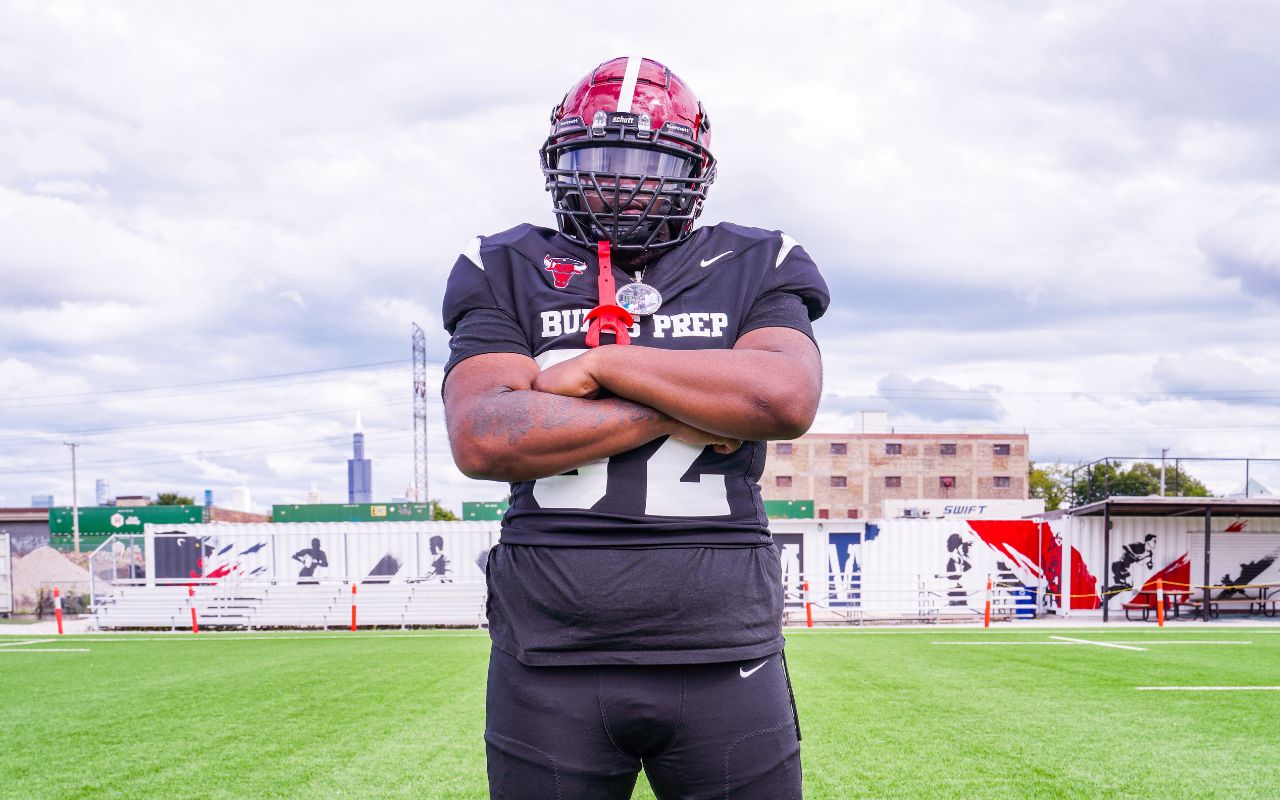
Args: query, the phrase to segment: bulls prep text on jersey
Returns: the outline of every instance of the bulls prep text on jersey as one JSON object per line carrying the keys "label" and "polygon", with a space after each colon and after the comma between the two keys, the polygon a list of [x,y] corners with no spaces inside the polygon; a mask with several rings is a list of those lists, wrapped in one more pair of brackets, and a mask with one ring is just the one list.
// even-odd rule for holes
{"label": "bulls prep text on jersey", "polygon": [[[770,541],[757,482],[764,467],[765,444],[751,441],[728,456],[663,437],[645,445],[558,476],[513,484],[511,505],[503,521],[502,542],[510,544],[554,544],[582,546],[758,544]],[[796,242],[782,233],[724,223],[698,229],[691,238],[645,268],[643,280],[662,294],[660,309],[636,320],[630,331],[631,345],[667,349],[730,349],[745,332],[766,327],[793,327],[813,336],[808,323],[823,315],[829,301],[828,289],[812,260]],[[451,356],[445,372],[464,359],[484,353],[504,352],[529,355],[543,368],[586,351],[584,315],[598,304],[597,255],[553,230],[523,224],[495,236],[477,237],[459,258],[450,272],[442,314],[451,338]],[[619,288],[632,281],[633,276],[614,265],[614,279]],[[743,382],[759,378],[743,374]]]}

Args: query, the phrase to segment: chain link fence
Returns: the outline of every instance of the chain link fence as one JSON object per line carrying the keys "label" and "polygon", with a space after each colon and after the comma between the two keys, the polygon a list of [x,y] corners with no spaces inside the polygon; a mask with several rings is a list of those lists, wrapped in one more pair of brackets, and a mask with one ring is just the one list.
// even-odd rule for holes
{"label": "chain link fence", "polygon": [[130,585],[141,585],[145,582],[146,572],[144,541],[144,534],[116,534],[111,536],[91,554],[88,565],[90,576],[88,591],[91,605],[96,605],[100,598],[111,595],[117,588]]}

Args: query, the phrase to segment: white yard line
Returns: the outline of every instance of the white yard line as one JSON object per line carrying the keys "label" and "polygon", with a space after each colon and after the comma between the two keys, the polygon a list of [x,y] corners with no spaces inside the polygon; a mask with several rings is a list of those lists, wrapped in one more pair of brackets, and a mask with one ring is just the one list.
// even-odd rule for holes
{"label": "white yard line", "polygon": [[1118,644],[1139,644],[1147,646],[1166,645],[1253,645],[1252,641],[1212,640],[1155,640],[1157,641],[1127,642],[1115,642]]}
{"label": "white yard line", "polygon": [[1068,645],[1079,644],[1077,642],[1059,641],[935,641],[930,643],[934,645],[953,646],[1024,646],[1047,645],[1058,645],[1063,646]]}
{"label": "white yard line", "polygon": [[13,647],[25,645],[47,643],[54,640],[44,640],[30,639],[28,640],[23,640],[11,642],[0,642],[0,648],[5,647]]}
{"label": "white yard line", "polygon": [[1103,642],[1060,636],[1051,636],[1050,638],[1066,642],[1099,646],[1125,650],[1146,652],[1146,648],[1116,643]]}
{"label": "white yard line", "polygon": [[1141,686],[1133,688],[1139,691],[1280,691],[1280,686]]}
{"label": "white yard line", "polygon": [[11,649],[0,650],[0,655],[15,653],[86,653],[91,651],[87,648],[9,648]]}
{"label": "white yard line", "polygon": [[[1090,644],[1102,646],[1122,647],[1132,645],[1150,646],[1155,645],[1252,645],[1249,641],[1176,640],[1160,641],[1130,641],[1098,642],[1086,640],[1073,639],[1066,637],[1050,637],[1059,641],[935,641],[930,643],[935,645],[956,646],[1009,645],[1063,645]],[[1141,650],[1145,647],[1128,647],[1127,649]]]}

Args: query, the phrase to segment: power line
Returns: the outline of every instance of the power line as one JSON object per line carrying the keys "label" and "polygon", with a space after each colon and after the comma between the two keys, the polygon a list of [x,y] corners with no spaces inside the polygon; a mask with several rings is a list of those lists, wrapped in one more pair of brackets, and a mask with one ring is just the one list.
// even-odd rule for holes
{"label": "power line", "polygon": [[69,435],[103,436],[115,433],[185,427],[214,424],[261,421],[298,416],[311,416],[370,408],[402,406],[411,401],[399,400],[372,404],[368,403],[290,410],[266,414],[245,415],[158,423],[151,423],[65,431],[58,434],[45,434],[23,437],[0,438],[0,450],[12,450],[22,446],[13,443],[26,442],[36,444],[46,441],[46,437]]}
{"label": "power line", "polygon": [[[1017,433],[1037,433],[1041,434],[1120,433],[1138,435],[1159,434],[1169,432],[1244,432],[1280,430],[1280,425],[1213,426],[1197,427],[1149,427],[1145,428],[1129,427],[1037,427],[1018,425],[1003,426],[1004,428],[993,421],[990,426],[974,432],[969,425],[962,428],[952,426],[906,425],[896,424],[895,428],[903,428],[901,434],[927,433],[931,434],[980,435],[1009,435]],[[875,434],[878,436],[891,434]]]}
{"label": "power line", "polygon": [[1041,396],[1052,397],[1065,396],[1069,397],[1082,395],[1100,397],[1108,396],[1121,397],[1160,397],[1190,395],[1194,396],[1209,395],[1280,395],[1280,389],[1238,389],[1114,391],[1073,390],[1051,391],[1032,391],[1010,390],[999,388],[988,389],[984,388],[968,389],[958,388],[936,389],[913,387],[900,389],[890,388],[881,391],[894,393],[955,394],[965,394],[984,393],[1017,396]]}
{"label": "power line", "polygon": [[890,400],[894,399],[913,400],[945,400],[949,402],[992,402],[1001,398],[1094,399],[1110,398],[1139,400],[1214,399],[1220,396],[1235,399],[1253,399],[1262,400],[1280,396],[1280,390],[1196,390],[1157,392],[1098,392],[1081,390],[1077,391],[1048,392],[993,389],[886,389],[873,394],[833,394],[832,399]]}
{"label": "power line", "polygon": [[206,397],[214,395],[262,390],[293,390],[301,386],[330,383],[349,380],[344,374],[305,380],[294,380],[286,382],[254,384],[194,389],[189,391],[128,397],[91,398],[57,403],[43,402],[4,407],[0,405],[0,410],[12,410],[32,408],[45,409],[49,408],[87,406],[127,400],[138,403],[190,397]]}
{"label": "power line", "polygon": [[[7,398],[1,402],[3,408],[13,408],[30,407],[22,402],[37,400],[52,400],[68,398],[79,398],[96,399],[108,396],[124,396],[159,391],[274,381],[289,378],[338,372],[347,372],[396,365],[406,364],[406,359],[397,359],[336,367],[226,379],[154,386],[42,395],[26,395]],[[39,403],[42,408],[52,404]]]}
{"label": "power line", "polygon": [[[81,468],[95,468],[142,466],[185,462],[191,458],[207,459],[214,457],[240,457],[250,455],[264,455],[328,449],[350,441],[350,436],[344,435],[266,446],[255,446],[214,451],[202,450],[168,454],[164,456],[107,460],[82,464]],[[34,474],[65,470],[65,465],[39,464],[21,467],[0,469],[0,474]],[[390,433],[379,435],[371,435],[366,438],[373,441],[392,441],[409,437],[409,433]]]}

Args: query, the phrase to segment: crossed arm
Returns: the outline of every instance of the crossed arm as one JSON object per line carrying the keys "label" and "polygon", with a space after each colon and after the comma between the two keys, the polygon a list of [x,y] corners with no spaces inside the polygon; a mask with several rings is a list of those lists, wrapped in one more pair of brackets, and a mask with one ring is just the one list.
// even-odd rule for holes
{"label": "crossed arm", "polygon": [[806,335],[788,328],[762,328],[743,335],[732,350],[677,351],[635,346],[604,345],[542,371],[530,357],[511,354],[487,354],[466,359],[451,370],[444,387],[446,421],[455,462],[468,477],[507,481],[521,481],[557,475],[594,460],[624,452],[665,435],[727,453],[737,449],[742,440],[792,439],[807,430],[816,412],[821,386],[821,360],[816,346]]}

